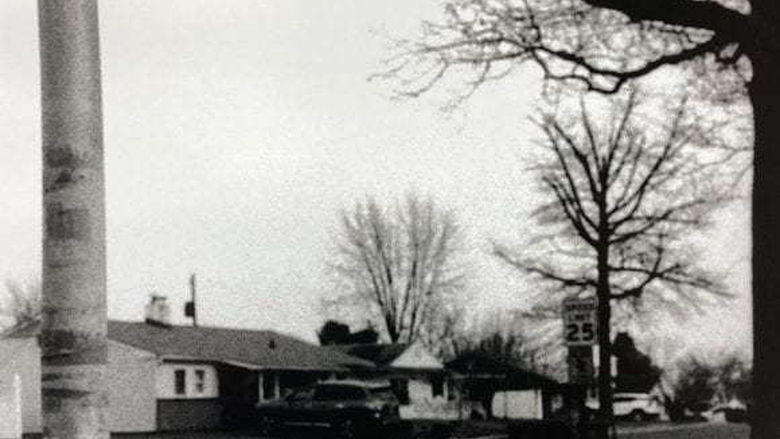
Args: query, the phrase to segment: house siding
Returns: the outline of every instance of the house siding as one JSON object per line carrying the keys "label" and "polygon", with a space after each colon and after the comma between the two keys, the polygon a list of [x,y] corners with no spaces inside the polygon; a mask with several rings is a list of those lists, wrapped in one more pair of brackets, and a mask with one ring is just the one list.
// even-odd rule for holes
{"label": "house siding", "polygon": [[149,432],[156,430],[156,401],[154,383],[157,360],[153,354],[113,341],[109,341],[109,356],[108,381],[111,385],[109,392],[109,427],[112,432]]}
{"label": "house siding", "polygon": [[[154,381],[154,372],[156,365],[153,355],[120,343],[109,341],[108,350],[108,364],[106,370],[108,381],[111,385],[108,392],[109,406],[107,417],[109,429],[114,432],[142,432],[153,431],[156,426],[156,411]],[[19,376],[21,383],[22,413],[23,433],[40,433],[42,429],[41,404],[41,373],[40,350],[36,337],[10,338],[0,340],[0,376],[6,377]]]}
{"label": "house siding", "polygon": [[458,411],[459,407],[457,401],[449,400],[449,390],[446,382],[442,382],[441,394],[436,396],[433,393],[433,385],[432,381],[436,375],[424,375],[420,374],[409,378],[406,385],[408,396],[408,404],[404,405],[400,407],[400,414],[403,419],[458,419],[459,415]]}
{"label": "house siding", "polygon": [[443,395],[434,397],[433,392],[433,385],[430,378],[426,377],[416,377],[410,379],[408,382],[408,389],[409,399],[411,403],[430,402],[436,400],[447,401],[446,392],[446,388]]}
{"label": "house siding", "polygon": [[24,338],[10,338],[0,340],[0,377],[11,379],[16,375],[20,377],[21,389],[22,427],[25,433],[42,431],[41,402],[41,396],[40,385],[41,381],[40,350],[37,344],[37,339],[32,337]]}
{"label": "house siding", "polygon": [[[181,363],[171,362],[162,364],[157,368],[156,377],[152,379],[156,382],[156,392],[157,398],[164,399],[212,399],[219,396],[219,386],[217,370],[213,365],[198,363]],[[177,393],[175,386],[175,375],[176,371],[183,371],[184,375],[184,393]],[[202,388],[197,388],[196,375],[197,370],[203,372]]]}
{"label": "house siding", "polygon": [[491,415],[495,418],[514,419],[543,419],[544,413],[543,392],[539,389],[532,389],[530,390],[504,390],[495,392],[492,399],[491,405],[492,411]]}
{"label": "house siding", "polygon": [[[401,407],[400,413],[402,418],[409,419],[423,418],[430,419],[458,419],[457,405],[449,400],[447,387],[445,382],[446,378],[443,364],[420,343],[414,343],[390,363],[389,367],[396,378],[405,378],[406,384],[405,392],[408,397],[407,404]],[[440,381],[440,394],[434,396],[434,380]]]}
{"label": "house siding", "polygon": [[215,399],[162,399],[157,401],[157,423],[158,431],[179,431],[212,430],[218,429],[221,425],[222,409],[222,405],[219,400]]}

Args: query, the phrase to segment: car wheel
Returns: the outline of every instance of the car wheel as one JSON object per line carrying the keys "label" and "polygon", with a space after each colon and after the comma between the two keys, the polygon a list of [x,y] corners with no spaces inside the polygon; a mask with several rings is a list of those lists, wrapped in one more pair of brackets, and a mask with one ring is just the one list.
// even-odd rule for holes
{"label": "car wheel", "polygon": [[638,422],[645,421],[647,418],[646,414],[642,411],[640,410],[636,410],[632,412],[631,411],[630,419],[635,422]]}
{"label": "car wheel", "polygon": [[336,425],[336,432],[338,437],[342,439],[353,439],[356,437],[355,426],[354,421],[347,419],[340,422]]}
{"label": "car wheel", "polygon": [[278,422],[273,418],[269,416],[263,416],[260,421],[260,431],[261,435],[266,436],[273,436],[277,434],[278,430]]}

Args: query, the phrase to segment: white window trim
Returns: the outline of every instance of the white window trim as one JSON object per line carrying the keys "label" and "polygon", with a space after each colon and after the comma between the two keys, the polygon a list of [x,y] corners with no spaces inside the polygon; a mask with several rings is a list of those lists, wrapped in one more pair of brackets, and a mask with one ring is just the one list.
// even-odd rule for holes
{"label": "white window trim", "polygon": [[[278,373],[270,372],[264,372],[260,371],[258,374],[258,398],[259,402],[275,399],[279,398],[280,392],[280,382]],[[272,398],[265,395],[264,386],[265,381],[269,379],[273,380],[274,395]]]}
{"label": "white window trim", "polygon": [[[164,363],[159,365],[156,371],[156,394],[158,399],[207,399],[219,397],[219,377],[218,372],[213,366],[205,364],[166,364]],[[176,380],[176,375],[177,371],[183,371],[184,387],[184,392],[177,392]],[[202,371],[203,380],[199,382],[198,375],[198,371]],[[202,383],[202,389],[198,388],[198,383]]]}
{"label": "white window trim", "polygon": [[193,384],[194,393],[198,395],[202,395],[202,394],[206,393],[206,381],[207,373],[206,369],[200,368],[196,368],[193,373],[194,377]]}

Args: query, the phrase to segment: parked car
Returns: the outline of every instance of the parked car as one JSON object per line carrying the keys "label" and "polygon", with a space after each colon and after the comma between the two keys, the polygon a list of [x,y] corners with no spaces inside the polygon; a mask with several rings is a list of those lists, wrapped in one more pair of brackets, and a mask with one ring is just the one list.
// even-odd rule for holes
{"label": "parked car", "polygon": [[399,404],[388,382],[376,382],[352,380],[330,381],[318,383],[311,391],[295,393],[278,400],[258,404],[256,408],[261,434],[273,436],[284,433],[288,427],[328,428],[342,438],[348,439],[368,433],[378,433],[400,424]]}

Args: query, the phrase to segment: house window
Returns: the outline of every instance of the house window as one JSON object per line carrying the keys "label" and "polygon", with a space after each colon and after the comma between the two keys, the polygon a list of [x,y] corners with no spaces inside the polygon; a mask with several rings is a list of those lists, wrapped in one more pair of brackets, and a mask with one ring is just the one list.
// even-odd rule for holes
{"label": "house window", "polygon": [[400,404],[409,404],[409,396],[408,381],[405,379],[391,379],[391,386]]}
{"label": "house window", "polygon": [[186,395],[186,369],[175,369],[174,374],[174,387],[176,395]]}
{"label": "house window", "polygon": [[456,400],[456,394],[458,390],[457,389],[455,384],[452,380],[448,380],[446,381],[447,391],[447,399],[451,401]]}
{"label": "house window", "polygon": [[443,397],[444,393],[444,380],[443,376],[435,376],[431,378],[432,389],[432,393],[433,397]]}
{"label": "house window", "polygon": [[195,369],[195,389],[196,393],[204,393],[205,389],[205,369]]}
{"label": "house window", "polygon": [[263,399],[266,400],[273,399],[277,398],[276,389],[277,391],[277,379],[276,375],[268,373],[270,374],[264,374],[262,384]]}

